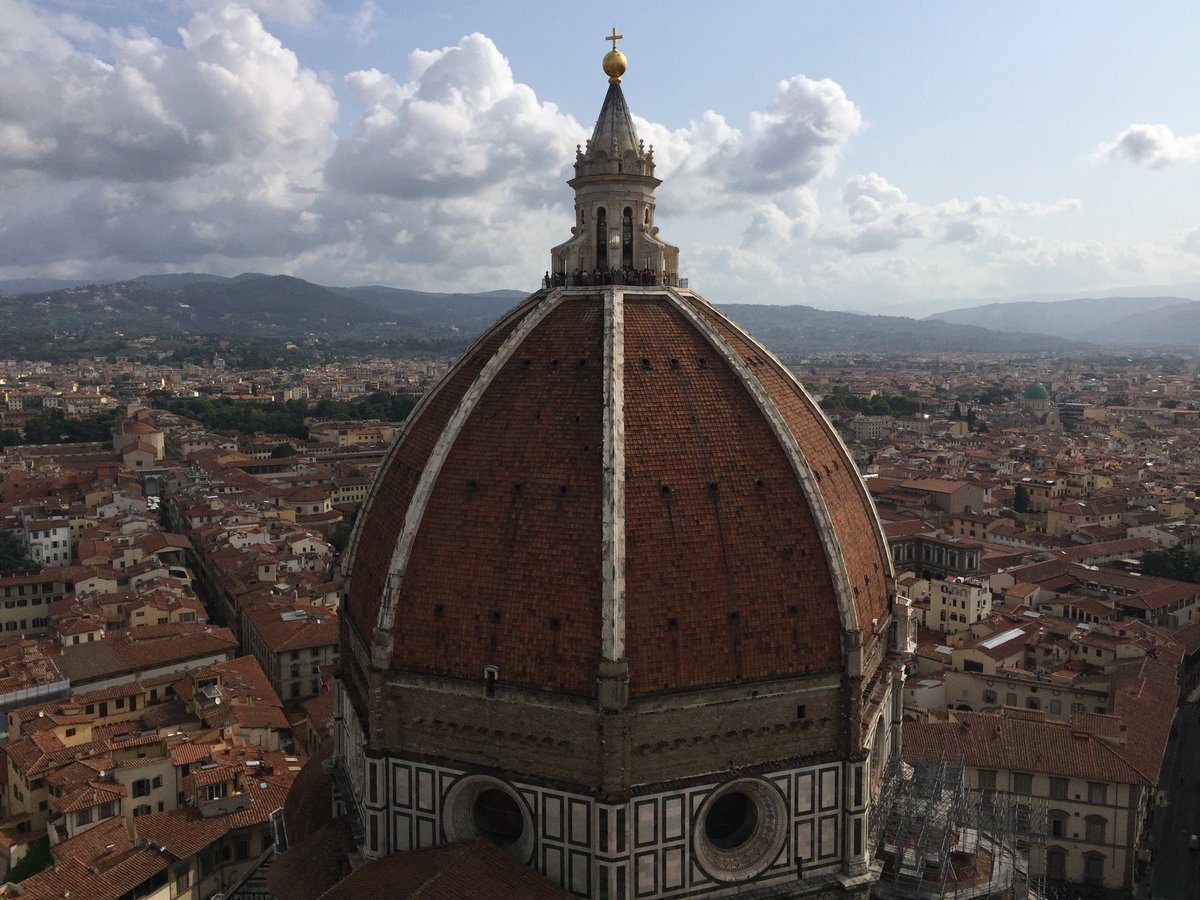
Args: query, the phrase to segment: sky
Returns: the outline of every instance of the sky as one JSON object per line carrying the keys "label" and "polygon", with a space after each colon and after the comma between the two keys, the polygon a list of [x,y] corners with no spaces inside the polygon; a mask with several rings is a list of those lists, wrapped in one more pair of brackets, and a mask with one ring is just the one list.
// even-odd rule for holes
{"label": "sky", "polygon": [[112,280],[150,272],[287,273],[329,285],[378,284],[432,291],[532,289],[573,222],[570,171],[575,145],[588,137],[608,85],[599,65],[614,26],[630,63],[622,85],[641,138],[655,149],[661,235],[681,248],[680,272],[700,294],[719,303],[800,303],[829,309],[914,314],[997,298],[1079,296],[1147,285],[1200,300],[1200,19],[1193,0],[1181,2],[806,3],[795,0],[608,2],[309,0],[0,0],[0,279],[47,277]]}

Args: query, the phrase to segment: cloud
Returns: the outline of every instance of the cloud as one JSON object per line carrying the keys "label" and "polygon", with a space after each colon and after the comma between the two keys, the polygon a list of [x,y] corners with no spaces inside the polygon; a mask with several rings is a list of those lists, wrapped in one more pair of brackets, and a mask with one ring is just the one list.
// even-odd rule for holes
{"label": "cloud", "polygon": [[290,24],[302,24],[310,22],[316,14],[319,4],[319,0],[244,0],[244,5],[259,15],[275,21]]}
{"label": "cloud", "polygon": [[351,16],[349,26],[350,33],[357,45],[363,47],[372,42],[376,36],[374,27],[375,22],[381,11],[378,5],[372,0],[365,0]]}
{"label": "cloud", "polygon": [[341,141],[327,167],[330,184],[346,191],[404,199],[447,198],[474,195],[497,186],[529,196],[539,194],[548,203],[547,189],[562,196],[559,178],[584,130],[572,117],[561,114],[553,104],[540,102],[529,86],[515,82],[507,61],[485,35],[473,34],[462,39],[456,46],[410,56],[410,67],[415,76],[405,85],[374,69],[348,74],[345,84],[368,109],[350,138]]}
{"label": "cloud", "polygon": [[1114,140],[1098,145],[1091,155],[1094,161],[1125,159],[1150,169],[1158,169],[1177,163],[1200,162],[1200,135],[1176,135],[1166,124],[1133,124],[1120,133]]}
{"label": "cloud", "polygon": [[[182,47],[171,47],[141,32],[109,35],[103,55],[64,48],[72,33],[54,28],[63,21],[29,19],[28,35],[48,32],[55,37],[48,52],[30,42],[0,61],[0,82],[5,83],[6,102],[0,106],[0,168],[30,170],[60,179],[111,178],[134,182],[171,180],[203,168],[238,161],[246,163],[278,156],[295,161],[294,149],[329,141],[336,105],[331,91],[268,31],[251,11],[235,7],[198,12],[180,32]],[[19,12],[29,12],[26,4],[15,4]]]}
{"label": "cloud", "polygon": [[1196,227],[1185,233],[1180,240],[1179,246],[1188,252],[1200,256],[1200,227]]}
{"label": "cloud", "polygon": [[1068,199],[1051,202],[1015,201],[1003,196],[979,197],[969,201],[953,199],[936,204],[926,205],[913,201],[899,188],[877,173],[851,176],[841,192],[841,205],[828,211],[813,238],[818,242],[841,249],[851,254],[861,254],[896,251],[906,241],[920,240],[928,244],[976,244],[1001,231],[1013,220],[1046,217],[1074,212],[1081,208],[1080,200]]}
{"label": "cloud", "polygon": [[671,180],[670,208],[690,211],[761,207],[763,197],[805,187],[834,171],[847,141],[865,125],[860,111],[836,83],[828,79],[816,81],[799,75],[777,84],[775,95],[765,111],[751,111],[746,133],[730,125],[722,115],[711,110],[685,128],[672,130],[635,116],[639,136],[654,149],[658,177]]}
{"label": "cloud", "polygon": [[171,46],[140,31],[101,31],[82,28],[70,18],[43,16],[26,4],[9,2],[7,11],[16,11],[25,37],[5,43],[11,51],[0,56],[0,80],[7,88],[0,109],[0,267],[29,270],[33,267],[101,276],[110,271],[128,275],[128,266],[195,266],[207,261],[226,271],[231,261],[264,257],[284,260],[316,239],[304,231],[311,207],[323,188],[323,166],[336,141],[332,126],[338,108],[332,92],[246,8],[227,6],[200,10],[179,32],[179,43]]}

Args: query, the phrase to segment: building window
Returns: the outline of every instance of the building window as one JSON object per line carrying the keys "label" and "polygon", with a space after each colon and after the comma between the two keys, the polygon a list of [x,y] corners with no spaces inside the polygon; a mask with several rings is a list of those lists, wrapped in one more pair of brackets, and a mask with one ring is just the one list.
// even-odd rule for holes
{"label": "building window", "polygon": [[1041,710],[1041,703],[1039,698],[1035,697],[1027,697],[1025,703],[1027,709],[1034,710]]}
{"label": "building window", "polygon": [[1084,879],[1085,883],[1096,885],[1103,884],[1105,856],[1097,852],[1089,852],[1084,854]]}
{"label": "building window", "polygon": [[1013,791],[1018,794],[1029,795],[1033,794],[1033,776],[1029,773],[1022,773],[1014,772],[1012,776]]}
{"label": "building window", "polygon": [[996,771],[992,770],[985,770],[981,769],[978,773],[978,785],[980,790],[987,791],[991,791],[995,790],[996,784]]}
{"label": "building window", "polygon": [[1107,803],[1106,799],[1107,785],[1103,783],[1089,782],[1088,789],[1088,802],[1099,805]]}
{"label": "building window", "polygon": [[1053,799],[1067,799],[1069,780],[1065,778],[1055,777],[1050,777],[1050,797]]}
{"label": "building window", "polygon": [[990,689],[985,689],[983,692],[983,703],[986,705],[995,705],[998,698],[997,692]]}
{"label": "building window", "polygon": [[1096,815],[1090,815],[1085,818],[1085,838],[1088,842],[1095,843],[1104,843],[1106,838],[1106,818]]}
{"label": "building window", "polygon": [[1048,812],[1049,833],[1051,837],[1067,837],[1066,829],[1069,818],[1068,814],[1061,810],[1053,809]]}
{"label": "building window", "polygon": [[131,793],[133,797],[141,797],[149,795],[151,789],[149,779],[136,779],[131,786]]}
{"label": "building window", "polygon": [[1012,692],[1006,693],[1006,698],[1005,705],[1010,706],[1017,706],[1017,695]]}
{"label": "building window", "polygon": [[1066,851],[1059,848],[1049,848],[1047,851],[1047,869],[1046,873],[1048,878],[1058,880],[1064,880],[1066,877]]}
{"label": "building window", "polygon": [[80,810],[76,814],[76,823],[80,826],[87,825],[91,823],[93,819],[93,808],[90,807]]}

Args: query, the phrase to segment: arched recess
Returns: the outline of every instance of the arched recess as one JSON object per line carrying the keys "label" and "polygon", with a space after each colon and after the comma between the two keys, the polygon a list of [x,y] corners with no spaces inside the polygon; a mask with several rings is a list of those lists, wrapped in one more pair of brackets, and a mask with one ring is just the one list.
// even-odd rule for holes
{"label": "arched recess", "polygon": [[596,267],[602,271],[609,269],[608,250],[608,231],[605,207],[599,207],[596,212]]}
{"label": "arched recess", "polygon": [[627,206],[623,209],[621,240],[622,252],[621,267],[626,268],[633,268],[634,263],[633,242],[633,209]]}

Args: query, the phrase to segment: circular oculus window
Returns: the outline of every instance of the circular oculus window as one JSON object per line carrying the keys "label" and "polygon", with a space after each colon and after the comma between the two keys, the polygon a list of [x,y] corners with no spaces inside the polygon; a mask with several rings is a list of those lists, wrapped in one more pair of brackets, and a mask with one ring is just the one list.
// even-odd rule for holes
{"label": "circular oculus window", "polygon": [[786,812],[784,800],[777,788],[767,782],[756,779],[742,779],[719,787],[703,802],[693,824],[693,846],[698,862],[711,877],[720,882],[732,882],[755,877],[769,867],[778,857],[786,838]]}
{"label": "circular oculus window", "polygon": [[478,775],[459,778],[446,793],[443,804],[443,826],[448,842],[453,843],[483,837],[522,862],[528,861],[533,849],[535,832],[531,816],[525,803],[511,787],[498,779]]}

